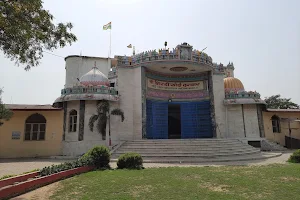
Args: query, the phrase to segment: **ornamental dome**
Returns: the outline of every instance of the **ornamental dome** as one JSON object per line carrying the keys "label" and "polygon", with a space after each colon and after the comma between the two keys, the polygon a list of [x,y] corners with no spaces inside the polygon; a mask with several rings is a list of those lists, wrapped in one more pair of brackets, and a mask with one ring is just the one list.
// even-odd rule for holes
{"label": "ornamental dome", "polygon": [[87,73],[80,78],[80,83],[85,86],[109,86],[110,84],[108,79],[97,67],[93,67],[92,70]]}
{"label": "ornamental dome", "polygon": [[225,91],[232,91],[230,90],[237,91],[244,91],[244,87],[242,83],[239,79],[232,77],[228,77],[224,79],[224,87]]}

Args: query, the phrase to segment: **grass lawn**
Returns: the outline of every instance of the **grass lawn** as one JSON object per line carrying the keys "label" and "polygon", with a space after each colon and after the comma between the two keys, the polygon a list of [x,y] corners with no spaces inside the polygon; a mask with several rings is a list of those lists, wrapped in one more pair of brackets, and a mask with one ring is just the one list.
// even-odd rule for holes
{"label": "grass lawn", "polygon": [[96,199],[112,199],[116,200],[135,199],[155,200],[176,199],[199,199],[203,200],[208,199],[220,200],[249,199],[260,199],[281,200],[285,199],[294,200],[300,199],[300,164],[287,164],[285,165],[251,166],[205,167],[192,167],[152,168],[141,170],[117,170],[95,171],[76,176],[62,181],[58,190],[53,193],[50,199]]}

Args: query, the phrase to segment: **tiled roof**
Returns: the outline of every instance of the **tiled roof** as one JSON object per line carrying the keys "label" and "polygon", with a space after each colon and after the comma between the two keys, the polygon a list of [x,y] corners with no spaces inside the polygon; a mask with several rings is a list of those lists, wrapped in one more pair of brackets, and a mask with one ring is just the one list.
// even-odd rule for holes
{"label": "tiled roof", "polygon": [[38,105],[22,104],[5,104],[6,108],[13,110],[61,110],[61,108],[56,108],[49,104],[43,105]]}

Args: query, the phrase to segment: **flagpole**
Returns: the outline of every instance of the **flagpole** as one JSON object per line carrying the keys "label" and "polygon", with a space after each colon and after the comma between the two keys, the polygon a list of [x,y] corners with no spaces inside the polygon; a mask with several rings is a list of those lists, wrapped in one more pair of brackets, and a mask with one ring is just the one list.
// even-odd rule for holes
{"label": "flagpole", "polygon": [[111,57],[111,27],[110,29],[110,40],[109,53],[109,57]]}
{"label": "flagpole", "polygon": [[[110,40],[109,49],[109,53],[108,64],[109,64],[108,69],[108,73],[110,72],[111,66],[111,61],[110,56],[111,58],[111,32],[112,26],[110,23]],[[111,132],[110,128],[111,130],[110,123],[111,118],[110,120],[110,114],[109,115],[109,148],[111,149],[112,142],[111,139]],[[110,113],[110,110],[108,112]],[[110,60],[110,62],[109,61]]]}

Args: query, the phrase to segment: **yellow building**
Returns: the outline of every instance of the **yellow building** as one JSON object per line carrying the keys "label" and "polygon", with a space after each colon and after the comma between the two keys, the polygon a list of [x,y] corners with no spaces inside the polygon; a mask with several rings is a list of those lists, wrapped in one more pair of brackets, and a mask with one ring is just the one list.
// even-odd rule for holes
{"label": "yellow building", "polygon": [[264,113],[263,111],[263,116],[265,135],[266,139],[270,140],[279,144],[286,147],[291,148],[290,144],[292,140],[292,148],[300,148],[300,109],[267,109]]}
{"label": "yellow building", "polygon": [[11,158],[34,157],[61,155],[62,147],[63,121],[63,109],[55,108],[50,105],[29,105],[9,104],[5,106],[12,110],[14,114],[12,118],[4,123],[0,128],[0,158]]}

